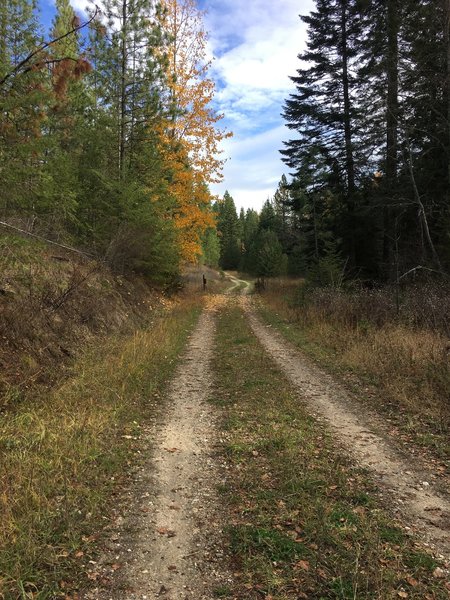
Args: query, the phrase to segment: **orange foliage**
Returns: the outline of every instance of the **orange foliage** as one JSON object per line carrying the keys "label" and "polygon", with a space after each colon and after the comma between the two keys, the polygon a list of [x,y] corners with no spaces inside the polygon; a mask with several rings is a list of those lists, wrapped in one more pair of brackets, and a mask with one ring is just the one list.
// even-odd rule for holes
{"label": "orange foliage", "polygon": [[166,162],[172,175],[170,187],[177,203],[175,218],[179,231],[182,257],[187,261],[194,261],[201,253],[200,239],[203,232],[215,224],[211,212],[211,195],[207,185],[221,180],[224,161],[220,157],[219,143],[231,134],[216,126],[224,116],[216,113],[211,106],[215,89],[214,82],[206,76],[211,64],[206,59],[206,45],[207,37],[202,25],[202,13],[198,10],[195,0],[163,0],[162,24],[170,40],[166,49],[168,98],[170,112],[163,121],[160,136]]}
{"label": "orange foliage", "polygon": [[190,166],[186,149],[182,143],[177,143],[167,137],[167,133],[162,133],[160,137],[165,143],[160,146],[166,167],[169,173],[169,188],[176,201],[176,207],[173,212],[176,227],[179,233],[179,241],[182,260],[189,262],[195,262],[201,254],[201,236],[206,229],[215,225],[211,209],[211,195],[201,172],[194,169]]}
{"label": "orange foliage", "polygon": [[60,101],[66,98],[69,83],[79,80],[82,76],[91,71],[92,68],[89,62],[85,59],[80,57],[76,60],[69,58],[60,59],[54,63],[52,74],[53,88],[56,96]]}

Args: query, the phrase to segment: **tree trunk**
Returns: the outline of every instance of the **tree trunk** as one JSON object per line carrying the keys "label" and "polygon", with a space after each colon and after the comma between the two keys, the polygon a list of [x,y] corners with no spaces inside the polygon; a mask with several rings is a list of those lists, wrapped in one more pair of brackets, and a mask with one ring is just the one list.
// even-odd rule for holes
{"label": "tree trunk", "polygon": [[391,263],[393,243],[392,220],[393,219],[391,203],[396,190],[398,159],[398,120],[399,104],[398,100],[399,84],[398,64],[399,46],[398,42],[399,28],[399,0],[388,0],[387,11],[387,93],[386,126],[387,137],[386,144],[386,194],[384,210],[383,247],[383,262],[387,268]]}
{"label": "tree trunk", "polygon": [[445,17],[444,30],[444,37],[446,45],[447,65],[446,64],[447,74],[446,88],[447,100],[447,133],[448,137],[447,158],[448,175],[447,192],[448,197],[450,198],[450,0],[444,0]]}
{"label": "tree trunk", "polygon": [[[413,186],[414,196],[418,209],[419,223],[423,231],[425,237],[435,265],[439,271],[442,271],[442,267],[439,256],[433,242],[430,231],[427,217],[418,188],[414,172],[413,159],[409,138],[407,140],[407,163],[412,185]],[[422,241],[422,248],[424,248],[424,244]]]}
{"label": "tree trunk", "polygon": [[119,135],[119,174],[121,178],[123,177],[125,164],[126,132],[126,85],[127,63],[127,41],[128,11],[127,0],[123,0],[122,5],[121,44],[121,60],[120,99],[120,112]]}
{"label": "tree trunk", "polygon": [[347,202],[350,250],[350,264],[356,265],[355,226],[355,173],[352,138],[352,122],[350,92],[349,69],[348,36],[348,0],[341,0],[341,36],[342,80],[344,107],[344,131],[345,157],[347,184]]}
{"label": "tree trunk", "polygon": [[355,176],[352,137],[351,108],[350,93],[349,73],[348,60],[348,34],[347,30],[348,12],[348,4],[347,0],[342,0],[341,9],[341,25],[342,45],[341,49],[342,63],[342,78],[344,105],[344,135],[345,143],[346,165],[347,182],[349,201],[350,205],[353,207],[355,187]]}

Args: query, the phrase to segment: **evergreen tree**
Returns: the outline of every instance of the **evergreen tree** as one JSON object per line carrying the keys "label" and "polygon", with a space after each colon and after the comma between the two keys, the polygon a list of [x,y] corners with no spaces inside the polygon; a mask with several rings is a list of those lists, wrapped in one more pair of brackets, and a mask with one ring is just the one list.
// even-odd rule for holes
{"label": "evergreen tree", "polygon": [[251,265],[252,258],[250,253],[259,229],[259,215],[254,209],[247,209],[244,220],[241,248],[241,261],[240,268],[242,271],[250,273],[252,269],[252,263]]}
{"label": "evergreen tree", "polygon": [[342,213],[345,217],[342,233],[343,250],[352,258],[354,264],[357,260],[356,236],[357,180],[356,164],[359,159],[355,142],[360,132],[360,117],[354,102],[356,85],[355,74],[356,42],[361,32],[360,19],[353,0],[317,0],[316,10],[301,19],[308,24],[308,50],[298,57],[307,64],[304,68],[300,68],[292,79],[298,90],[285,102],[284,115],[288,126],[298,134],[296,138],[287,142],[282,153],[285,161],[297,174],[314,155],[321,164],[333,193],[340,199]]}
{"label": "evergreen tree", "polygon": [[43,175],[43,165],[45,161],[46,145],[44,135],[47,117],[46,110],[51,98],[51,92],[48,86],[42,69],[30,69],[16,77],[8,76],[40,45],[41,33],[35,13],[35,3],[31,0],[4,0],[0,9],[0,136],[0,209],[4,216],[17,216],[21,213],[25,213],[28,220],[33,221],[46,203],[46,187]]}
{"label": "evergreen tree", "polygon": [[217,228],[220,241],[220,266],[224,269],[228,270],[238,269],[240,262],[239,231],[239,222],[234,201],[231,195],[226,191],[222,200],[218,200],[216,208],[217,212]]}
{"label": "evergreen tree", "polygon": [[202,262],[206,265],[213,268],[217,268],[219,266],[220,252],[220,244],[216,229],[214,228],[208,228],[203,236],[202,243]]}
{"label": "evergreen tree", "polygon": [[253,243],[249,251],[248,264],[250,273],[262,278],[273,277],[280,275],[282,273],[284,264],[281,245],[275,232],[269,229],[260,228],[254,239]]}
{"label": "evergreen tree", "polygon": [[275,232],[279,232],[280,228],[280,222],[273,205],[269,198],[264,204],[261,211],[259,218],[259,228],[261,229],[270,230]]}

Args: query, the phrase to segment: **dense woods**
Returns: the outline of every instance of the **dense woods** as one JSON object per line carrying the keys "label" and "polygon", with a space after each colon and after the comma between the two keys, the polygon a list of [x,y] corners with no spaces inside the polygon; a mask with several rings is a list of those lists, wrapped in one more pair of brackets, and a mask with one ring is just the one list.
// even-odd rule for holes
{"label": "dense woods", "polygon": [[449,4],[444,1],[406,1],[318,0],[312,15],[301,17],[308,27],[308,47],[299,57],[302,63],[293,79],[296,90],[285,102],[283,115],[293,134],[282,151],[284,159],[294,175],[286,205],[297,220],[294,230],[303,255],[316,263],[338,254],[353,275],[371,279],[391,280],[420,265],[440,272],[448,267],[450,255],[449,159],[450,155],[449,126]]}
{"label": "dense woods", "polygon": [[216,126],[221,117],[213,111],[214,84],[208,77],[209,62],[206,57],[206,38],[201,14],[193,0],[106,0],[81,21],[68,0],[56,0],[56,13],[50,31],[44,33],[39,21],[38,6],[34,0],[5,0],[0,9],[0,220],[55,241],[70,244],[105,261],[116,270],[123,272],[134,269],[166,283],[175,277],[183,260],[196,260],[201,254],[202,243],[213,224],[209,184],[220,179],[221,163],[217,145],[226,133]]}
{"label": "dense woods", "polygon": [[194,0],[106,0],[81,21],[67,0],[56,0],[56,13],[50,30],[44,33],[35,0],[5,0],[0,10],[0,220],[55,241],[67,243],[102,259],[119,271],[138,270],[164,282],[174,278],[182,261],[202,260],[226,269],[239,268],[262,277],[285,273],[295,275],[314,273],[323,284],[344,277],[370,281],[397,281],[408,272],[447,272],[450,261],[450,55],[448,2],[381,0],[318,0],[312,14],[301,17],[308,27],[308,41],[297,73],[291,77],[296,90],[284,101],[283,116],[292,133],[281,151],[290,174],[282,177],[274,197],[266,202],[259,216],[254,210],[238,213],[229,192],[213,206],[209,185],[221,179],[220,141],[229,134],[219,126],[221,117],[213,110],[214,84],[210,78],[202,16]]}
{"label": "dense woods", "polygon": [[[281,152],[292,178],[288,181],[284,175],[274,198],[265,204],[250,237],[243,227],[246,222],[256,223],[258,217],[251,210],[237,221],[235,215],[228,219],[228,229],[233,231],[234,241],[229,243],[229,231],[222,241],[222,263],[225,268],[232,264],[261,276],[286,272],[295,275],[311,274],[323,284],[334,284],[343,277],[367,281],[396,282],[408,272],[447,272],[450,262],[450,170],[450,86],[449,3],[445,1],[351,0],[318,0],[311,15],[301,17],[308,27],[307,49],[299,55],[300,67],[292,79],[296,90],[284,101],[283,116],[292,133]],[[223,201],[219,213],[222,217],[230,212],[229,199]]]}

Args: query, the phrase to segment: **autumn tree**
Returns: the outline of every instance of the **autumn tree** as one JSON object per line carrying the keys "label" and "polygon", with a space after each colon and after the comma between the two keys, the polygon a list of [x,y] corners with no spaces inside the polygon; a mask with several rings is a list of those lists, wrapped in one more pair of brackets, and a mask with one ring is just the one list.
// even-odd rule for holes
{"label": "autumn tree", "polygon": [[209,184],[220,181],[223,161],[220,157],[219,144],[228,134],[217,126],[223,116],[217,114],[212,107],[215,84],[208,76],[210,64],[206,56],[206,33],[203,26],[202,14],[194,0],[164,0],[161,15],[161,26],[168,38],[166,53],[166,100],[168,108],[161,134],[161,141],[170,176],[170,187],[176,199],[175,219],[179,230],[182,253],[185,260],[193,260],[201,253],[201,237],[206,229],[214,225],[210,209],[211,195],[208,188]]}

